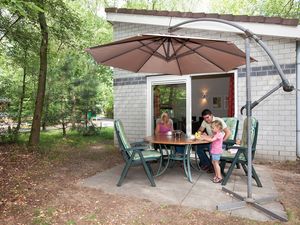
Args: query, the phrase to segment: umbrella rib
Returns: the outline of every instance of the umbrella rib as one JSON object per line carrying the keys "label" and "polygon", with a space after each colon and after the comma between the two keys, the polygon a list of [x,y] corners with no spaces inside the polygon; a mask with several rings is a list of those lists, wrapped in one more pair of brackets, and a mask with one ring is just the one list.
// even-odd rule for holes
{"label": "umbrella rib", "polygon": [[[182,74],[182,70],[181,69],[180,64],[177,57],[175,58],[178,66],[178,68],[180,72],[180,74]],[[174,51],[174,54],[172,55],[176,55],[176,51],[177,52],[174,47],[172,42],[171,44]],[[181,48],[183,46],[182,44]]]}
{"label": "umbrella rib", "polygon": [[[225,69],[220,66],[216,64],[211,60],[200,54],[201,53],[196,52],[196,50],[204,46],[197,46],[199,47],[192,49],[194,48],[187,47],[189,46],[183,45],[187,48],[190,49],[191,52],[193,52],[201,57],[205,59],[209,62],[217,67],[223,71],[227,71]],[[175,58],[178,63],[178,58],[179,58],[185,55],[192,54],[190,53],[186,52],[179,55],[175,55],[178,57],[174,57],[174,60]]]}
{"label": "umbrella rib", "polygon": [[[174,52],[173,57],[175,54],[176,58],[180,58],[178,56],[182,55],[183,54],[190,54],[187,52],[183,53],[179,55],[177,55],[177,51],[178,53],[185,45],[186,47],[185,43],[188,43],[186,42],[190,40],[184,40],[186,41],[180,42],[176,39],[179,43],[181,43],[181,45],[176,51],[173,46]],[[170,58],[172,58],[171,56]]]}
{"label": "umbrella rib", "polygon": [[[144,42],[141,42],[145,40],[140,41],[142,40],[138,40],[136,41],[142,45],[135,48],[129,49],[129,50],[124,52],[117,55],[115,55],[101,62],[104,63],[112,59],[128,53],[130,52],[138,49],[149,54],[153,54],[151,55],[155,54],[155,51],[152,50],[148,45],[149,45],[155,41],[153,41],[147,44],[143,43]],[[142,49],[139,49],[142,47],[146,47],[151,51],[149,52]]]}
{"label": "umbrella rib", "polygon": [[[245,55],[242,55],[231,52],[226,50],[222,50],[211,46],[209,46],[205,44],[201,43],[202,45],[208,48],[214,49],[214,50],[223,52],[233,55],[243,58],[245,58]],[[200,44],[194,41],[189,41],[192,43],[197,44],[199,45]],[[227,41],[226,43],[228,43]]]}
{"label": "umbrella rib", "polygon": [[[120,40],[112,43],[108,43],[103,45],[99,45],[89,48],[90,49],[94,49],[100,47],[104,47],[117,45],[122,44],[130,43],[133,41],[131,40]],[[148,40],[150,40],[154,38],[150,36],[151,37],[147,37],[147,36],[145,37],[140,40],[133,40],[135,41],[139,41],[137,42]]]}
{"label": "umbrella rib", "polygon": [[[148,46],[150,43],[146,45],[144,43],[144,46],[148,48],[151,51],[149,52],[144,49],[139,49],[142,51],[153,55],[164,60],[171,61],[169,60],[175,57],[172,56],[171,58],[169,55],[170,48],[169,47],[170,47],[168,44],[168,49],[167,50],[164,44],[163,44],[166,40],[167,38],[165,37],[163,37],[157,40],[154,41],[161,41],[162,39],[162,42],[158,48],[154,50]],[[162,45],[164,52],[165,52],[165,56],[162,54],[157,52],[157,49]],[[183,44],[179,49],[178,48],[176,52],[174,48],[173,48],[175,53],[179,51],[183,46]]]}
{"label": "umbrella rib", "polygon": [[[189,50],[189,51],[184,52],[178,55],[177,56],[176,54],[176,58],[184,57],[183,56],[189,55],[196,52],[194,51],[204,46],[199,46],[193,49],[190,48],[185,45],[184,46],[190,49]],[[183,46],[183,45],[180,47],[180,50]],[[175,56],[173,57],[172,58],[172,59],[175,58]]]}
{"label": "umbrella rib", "polygon": [[[165,57],[161,54],[157,52],[156,52],[160,45],[154,50],[147,45],[150,45],[150,43],[146,44],[142,43],[144,42],[138,41],[140,42],[144,45],[142,47],[144,46],[150,50],[150,52],[147,51],[143,49],[139,49],[142,51],[156,56],[160,58],[165,59]],[[158,39],[154,41],[158,42],[156,41],[161,41],[162,39],[165,39],[165,37],[161,38],[158,38]],[[163,44],[164,40],[162,42]],[[153,40],[152,44],[154,42]]]}
{"label": "umbrella rib", "polygon": [[[203,47],[204,46],[199,43],[196,44],[201,45],[193,49],[186,45],[186,42],[188,41],[183,41],[179,39],[176,39],[178,42],[182,44],[180,48],[180,49],[184,46],[190,50],[190,51],[195,53],[205,59],[209,62],[217,67],[223,71],[227,71],[225,69],[215,63],[211,60],[200,54],[201,53],[196,52],[196,50]],[[192,54],[188,52],[186,52],[179,55],[175,55],[177,56],[175,57],[177,62],[178,62],[178,58],[179,58],[185,55]],[[189,39],[190,42],[192,41]],[[192,42],[192,43],[196,43],[194,42]]]}
{"label": "umbrella rib", "polygon": [[[155,50],[155,51],[152,52],[152,55],[149,54],[149,56],[145,61],[144,59],[144,63],[139,67],[137,71],[141,71],[140,70],[148,61],[156,52],[157,50],[160,46],[159,44],[158,46]],[[144,51],[141,49],[140,49],[140,50]]]}

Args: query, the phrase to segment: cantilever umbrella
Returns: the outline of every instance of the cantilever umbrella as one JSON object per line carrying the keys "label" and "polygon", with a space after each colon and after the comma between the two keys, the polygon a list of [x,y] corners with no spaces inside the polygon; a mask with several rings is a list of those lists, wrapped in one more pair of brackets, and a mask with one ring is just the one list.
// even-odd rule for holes
{"label": "cantilever umbrella", "polygon": [[245,53],[232,43],[227,41],[204,39],[192,37],[174,35],[154,34],[143,34],[106,44],[93,47],[86,49],[98,63],[131,71],[138,73],[156,73],[180,75],[187,74],[203,73],[222,72],[227,72],[239,66],[246,64],[245,58]]}

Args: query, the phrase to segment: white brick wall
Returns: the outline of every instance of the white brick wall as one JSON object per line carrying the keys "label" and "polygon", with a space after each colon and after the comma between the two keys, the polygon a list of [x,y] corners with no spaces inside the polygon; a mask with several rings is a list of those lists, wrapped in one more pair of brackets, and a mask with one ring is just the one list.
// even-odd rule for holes
{"label": "white brick wall", "polygon": [[[258,105],[253,111],[253,116],[259,120],[259,135],[257,147],[256,157],[273,160],[296,160],[296,99],[295,92],[287,93],[280,89]],[[114,102],[115,118],[122,119],[128,138],[132,141],[139,141],[146,135],[146,84],[134,85],[114,86]],[[296,44],[295,40],[271,37],[261,37],[264,42],[271,50],[273,54],[280,64],[294,64],[296,60]],[[148,33],[167,33],[167,27],[119,23],[114,23],[114,38],[116,40],[139,34]],[[264,76],[253,76],[251,79],[252,101],[256,100],[280,83],[280,77],[277,75],[268,75]],[[239,36],[234,34],[209,31],[203,31],[187,29],[182,29],[176,32],[178,34],[207,38],[227,40],[235,43],[240,49],[244,51],[244,40]],[[273,65],[266,53],[253,40],[251,43],[251,56],[255,58],[258,62],[250,63],[252,67]],[[246,92],[245,77],[238,77],[238,110],[245,104],[246,96]],[[114,78],[121,78],[137,76],[145,76],[140,74],[136,74],[126,71],[116,69]],[[292,84],[296,86],[296,74],[290,74],[286,76]],[[245,116],[238,115],[240,121],[239,138],[241,135],[242,126]]]}
{"label": "white brick wall", "polygon": [[138,85],[134,85],[114,86],[114,119],[121,119],[127,136],[131,142],[140,141],[145,137],[146,133],[145,126],[146,128],[146,85]]}
{"label": "white brick wall", "polygon": [[[257,144],[257,157],[266,159],[277,160],[296,160],[296,99],[295,92],[287,93],[280,89],[266,99],[253,109],[253,116],[257,118],[259,122],[259,136]],[[280,82],[279,75],[273,75],[271,76],[265,76],[253,77],[251,78],[252,92],[252,100],[256,100],[274,87]],[[238,109],[245,104],[246,95],[245,84],[245,78],[239,78],[238,83]],[[288,75],[288,78],[291,83],[295,85],[295,75]],[[239,115],[240,122],[246,117]],[[242,125],[240,127],[239,134],[241,134]]]}

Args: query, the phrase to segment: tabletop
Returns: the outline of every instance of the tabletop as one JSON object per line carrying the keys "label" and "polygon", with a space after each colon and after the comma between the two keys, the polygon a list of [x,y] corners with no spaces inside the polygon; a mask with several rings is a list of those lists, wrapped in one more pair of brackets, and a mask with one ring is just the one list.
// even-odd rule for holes
{"label": "tabletop", "polygon": [[200,144],[204,144],[208,143],[207,141],[196,139],[191,139],[183,135],[180,137],[176,137],[176,138],[172,135],[152,135],[154,136],[149,136],[144,138],[145,141],[155,144],[161,144],[180,145],[189,145]]}

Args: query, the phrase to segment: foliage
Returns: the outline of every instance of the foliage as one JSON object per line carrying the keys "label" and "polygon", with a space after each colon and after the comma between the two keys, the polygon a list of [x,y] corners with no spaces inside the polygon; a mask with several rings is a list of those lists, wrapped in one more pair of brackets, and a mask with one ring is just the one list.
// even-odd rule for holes
{"label": "foliage", "polygon": [[218,13],[230,13],[238,15],[252,15],[273,16],[278,16],[286,18],[296,18],[300,19],[300,0],[211,0],[211,6],[212,10]]}
{"label": "foliage", "polygon": [[[33,112],[36,95],[39,66],[40,31],[37,22],[37,14],[42,11],[46,13],[49,30],[48,63],[48,70],[43,115],[43,125],[48,125],[68,122],[72,119],[79,123],[83,115],[92,110],[98,113],[111,113],[112,105],[112,73],[110,68],[100,66],[95,63],[88,54],[83,51],[85,48],[110,41],[112,37],[111,26],[104,19],[99,17],[95,8],[91,7],[88,0],[73,1],[69,0],[60,0],[46,1],[45,11],[38,6],[38,1],[1,1],[0,6],[0,88],[1,98],[5,97],[9,98],[11,103],[7,113],[16,121],[22,93],[22,87],[25,87],[25,92],[22,115],[22,122],[32,119]],[[26,75],[25,83],[21,82]]]}
{"label": "foliage", "polygon": [[3,127],[0,127],[0,144],[7,143],[14,143],[15,141],[16,133],[14,128],[11,128],[9,125],[8,129],[4,129]]}
{"label": "foliage", "polygon": [[201,11],[202,8],[201,8],[205,1],[206,0],[184,0],[186,1],[178,0],[126,0],[120,7],[137,9],[160,10],[179,11],[186,11],[184,12],[193,11]]}
{"label": "foliage", "polygon": [[[62,136],[60,130],[42,131],[41,133],[39,146],[38,151],[50,159],[60,159],[64,157],[64,154],[62,150],[64,147],[70,147],[83,150],[89,145],[94,144],[101,143],[113,140],[114,134],[114,129],[110,127],[105,127],[101,129],[101,132],[96,133],[93,135],[88,136],[84,136],[76,130],[72,130],[68,132],[66,136]],[[29,133],[22,133],[18,141],[18,145],[26,144],[29,137]]]}
{"label": "foliage", "polygon": [[79,126],[77,127],[77,131],[84,136],[91,136],[95,135],[100,134],[101,128],[102,127],[98,128],[91,123],[89,123],[86,127],[85,125]]}

